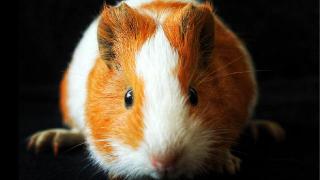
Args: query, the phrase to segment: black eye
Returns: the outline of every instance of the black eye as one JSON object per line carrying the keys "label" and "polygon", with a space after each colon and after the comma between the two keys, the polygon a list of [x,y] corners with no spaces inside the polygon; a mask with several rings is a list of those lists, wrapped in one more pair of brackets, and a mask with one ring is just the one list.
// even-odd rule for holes
{"label": "black eye", "polygon": [[132,106],[133,102],[133,90],[131,89],[129,89],[126,93],[124,98],[125,102],[125,106],[126,108],[130,108]]}
{"label": "black eye", "polygon": [[197,105],[198,101],[197,91],[193,88],[190,88],[189,91],[189,100],[192,106],[193,104],[193,106]]}

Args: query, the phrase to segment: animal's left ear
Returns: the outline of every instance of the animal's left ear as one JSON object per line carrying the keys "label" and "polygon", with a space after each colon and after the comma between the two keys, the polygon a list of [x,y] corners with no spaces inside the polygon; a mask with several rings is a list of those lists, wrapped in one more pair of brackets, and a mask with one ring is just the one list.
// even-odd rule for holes
{"label": "animal's left ear", "polygon": [[195,49],[199,54],[198,55],[200,63],[200,67],[202,66],[206,66],[211,58],[214,46],[214,18],[211,4],[207,3],[201,5],[195,6],[197,5],[190,4],[183,8],[180,17],[180,34],[182,39],[184,43],[188,44],[187,46]]}

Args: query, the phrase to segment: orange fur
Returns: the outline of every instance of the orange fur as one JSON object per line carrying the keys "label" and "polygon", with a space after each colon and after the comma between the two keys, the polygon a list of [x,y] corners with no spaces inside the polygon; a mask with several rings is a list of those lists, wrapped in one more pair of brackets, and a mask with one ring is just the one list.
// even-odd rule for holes
{"label": "orange fur", "polygon": [[[92,71],[89,76],[87,106],[87,114],[88,124],[91,130],[93,139],[98,140],[108,138],[118,139],[133,148],[137,148],[143,137],[143,122],[142,118],[143,92],[143,82],[135,75],[135,53],[143,44],[155,31],[155,24],[150,17],[141,15],[126,5],[122,5],[121,7],[117,8],[106,7],[102,13],[102,17],[100,22],[98,36],[102,42],[112,42],[112,49],[104,44],[100,44],[100,52],[103,53],[109,48],[107,51],[111,50],[114,56],[101,56],[97,61]],[[124,96],[128,88],[132,88],[134,93],[134,105],[129,109],[125,109]],[[111,152],[112,150],[107,142],[96,142],[97,148],[104,152]],[[104,31],[107,29],[111,32],[109,34]],[[103,59],[105,58],[114,58],[112,59]],[[118,43],[113,43],[115,40]],[[129,18],[130,22],[127,21]]]}
{"label": "orange fur", "polygon": [[59,101],[60,109],[62,116],[63,122],[70,127],[72,127],[74,123],[72,121],[69,116],[68,112],[67,101],[68,96],[67,93],[67,79],[68,71],[66,71],[63,75],[63,77],[60,84],[60,97]]}
{"label": "orange fur", "polygon": [[[200,69],[196,67],[202,63],[197,61],[201,61],[201,51],[199,42],[201,30],[206,26],[210,27],[213,31],[213,22],[210,22],[210,15],[212,17],[211,6],[206,4],[196,7],[190,4],[186,4],[183,8],[169,16],[164,23],[164,29],[167,36],[172,46],[176,48],[178,52],[180,57],[179,62],[179,66],[177,71],[180,82],[183,90],[187,90],[191,82],[190,81],[194,73],[195,75]],[[215,35],[207,33],[206,36],[213,36]]]}
{"label": "orange fur", "polygon": [[[103,60],[98,59],[96,64],[89,76],[89,82],[88,86],[89,90],[87,108],[87,115],[88,123],[92,136],[95,140],[99,140],[107,138],[112,138],[121,140],[126,144],[131,145],[134,149],[138,146],[143,134],[142,133],[142,129],[143,125],[141,117],[141,108],[143,101],[143,84],[136,78],[131,79],[130,86],[134,91],[134,105],[131,109],[127,110],[124,105],[124,95],[129,85],[126,82],[125,76],[117,74],[120,72],[113,71],[108,68]],[[110,149],[107,142],[96,142],[97,148],[109,153]]]}

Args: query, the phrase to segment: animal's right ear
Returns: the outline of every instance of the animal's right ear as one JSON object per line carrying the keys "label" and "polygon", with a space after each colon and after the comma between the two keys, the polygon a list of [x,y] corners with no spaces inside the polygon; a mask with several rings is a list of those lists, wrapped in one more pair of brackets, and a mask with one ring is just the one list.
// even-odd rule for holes
{"label": "animal's right ear", "polygon": [[116,7],[105,5],[103,11],[102,11],[98,28],[98,42],[99,46],[100,56],[106,63],[109,68],[118,70],[121,69],[121,65],[122,63],[119,57],[126,53],[130,53],[131,48],[132,44],[134,44],[132,40],[145,39],[146,33],[150,31],[150,29],[154,29],[150,22],[150,18],[146,18],[140,14],[134,9],[130,7],[124,3],[122,3]]}
{"label": "animal's right ear", "polygon": [[115,18],[120,15],[116,15],[122,13],[124,13],[123,9],[128,7],[122,7],[125,5],[121,5],[118,7],[113,7],[109,5],[105,4],[102,12],[101,15],[98,28],[98,40],[100,56],[106,63],[109,68],[112,69],[119,69],[120,67],[120,63],[116,61],[116,55],[114,45],[116,42],[116,38],[115,34],[117,24]]}

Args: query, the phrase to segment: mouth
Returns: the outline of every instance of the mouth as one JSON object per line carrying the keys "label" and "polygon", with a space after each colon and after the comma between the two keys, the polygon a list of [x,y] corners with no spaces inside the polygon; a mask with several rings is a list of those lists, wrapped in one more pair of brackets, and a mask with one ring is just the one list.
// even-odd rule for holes
{"label": "mouth", "polygon": [[176,179],[180,176],[177,173],[165,171],[163,172],[153,171],[155,172],[151,173],[151,177],[155,179],[164,180],[171,179],[169,180],[173,179]]}
{"label": "mouth", "polygon": [[192,172],[187,170],[182,167],[186,165],[184,165],[179,163],[179,166],[176,166],[164,169],[155,169],[151,172],[149,176],[151,176],[152,179],[163,180],[179,180],[179,179],[183,180],[187,179],[191,179],[193,178],[193,174]]}

